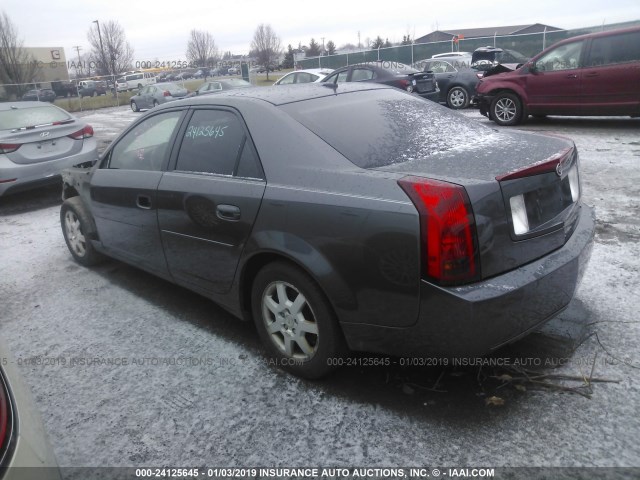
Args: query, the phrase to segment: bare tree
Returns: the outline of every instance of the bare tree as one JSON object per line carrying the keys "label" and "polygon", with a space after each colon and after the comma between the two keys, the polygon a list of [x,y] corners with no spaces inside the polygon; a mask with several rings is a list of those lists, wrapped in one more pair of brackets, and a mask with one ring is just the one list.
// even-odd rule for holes
{"label": "bare tree", "polygon": [[190,38],[188,42],[186,54],[188,61],[201,67],[210,66],[214,66],[220,56],[214,38],[209,32],[194,30],[193,29],[190,34]]}
{"label": "bare tree", "polygon": [[251,45],[252,50],[256,52],[257,61],[266,67],[267,76],[267,80],[269,80],[268,74],[270,65],[277,62],[279,57],[281,54],[281,43],[280,39],[270,25],[261,24],[256,28]]}
{"label": "bare tree", "polygon": [[88,39],[92,47],[91,55],[94,62],[96,62],[97,72],[101,75],[114,75],[131,69],[134,53],[133,49],[127,40],[124,30],[117,21],[111,20],[96,26],[97,27],[89,29]]}
{"label": "bare tree", "polygon": [[[4,10],[0,16],[0,83],[5,84],[22,84],[35,81],[37,70],[37,64],[34,57],[23,47],[23,41],[18,38],[18,32]],[[7,93],[19,95],[26,89],[26,86],[16,85],[4,87]]]}

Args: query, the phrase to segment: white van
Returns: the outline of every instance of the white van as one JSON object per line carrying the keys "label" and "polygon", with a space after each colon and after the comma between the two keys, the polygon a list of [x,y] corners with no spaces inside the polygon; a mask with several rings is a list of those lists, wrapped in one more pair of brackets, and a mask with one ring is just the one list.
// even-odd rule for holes
{"label": "white van", "polygon": [[145,86],[156,83],[156,79],[155,74],[148,72],[135,72],[123,76],[117,80],[117,92],[126,91],[130,90],[139,89]]}

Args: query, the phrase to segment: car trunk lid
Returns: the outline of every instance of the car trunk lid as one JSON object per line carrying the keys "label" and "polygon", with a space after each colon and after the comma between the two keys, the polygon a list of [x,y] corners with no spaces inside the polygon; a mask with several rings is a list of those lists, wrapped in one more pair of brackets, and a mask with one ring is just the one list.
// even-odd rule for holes
{"label": "car trunk lid", "polygon": [[57,125],[41,126],[17,131],[3,137],[0,143],[7,158],[17,164],[32,164],[59,159],[79,153],[82,149],[83,139],[93,135],[92,129],[85,127],[72,120],[64,125]]}
{"label": "car trunk lid", "polygon": [[414,91],[418,93],[426,93],[430,92],[435,91],[436,87],[436,81],[434,73],[422,72],[418,73],[410,73],[408,76],[410,81],[414,87]]}

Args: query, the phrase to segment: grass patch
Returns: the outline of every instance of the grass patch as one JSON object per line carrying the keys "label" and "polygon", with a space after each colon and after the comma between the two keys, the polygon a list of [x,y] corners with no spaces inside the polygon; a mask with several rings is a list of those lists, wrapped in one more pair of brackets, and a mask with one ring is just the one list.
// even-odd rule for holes
{"label": "grass patch", "polygon": [[136,92],[120,92],[117,98],[110,94],[93,97],[86,97],[82,98],[76,97],[59,98],[54,101],[55,105],[69,112],[74,112],[98,109],[117,106],[128,105],[130,99]]}

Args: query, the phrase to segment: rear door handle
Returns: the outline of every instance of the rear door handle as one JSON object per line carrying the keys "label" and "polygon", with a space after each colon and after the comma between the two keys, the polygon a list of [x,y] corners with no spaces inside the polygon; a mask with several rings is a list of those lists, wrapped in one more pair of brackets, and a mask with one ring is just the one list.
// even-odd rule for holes
{"label": "rear door handle", "polygon": [[216,207],[216,213],[219,218],[223,220],[236,221],[240,220],[241,216],[241,212],[239,207],[233,205],[221,204]]}
{"label": "rear door handle", "polygon": [[144,209],[151,209],[151,197],[144,195],[139,194],[137,197],[136,203],[137,207]]}
{"label": "rear door handle", "polygon": [[578,77],[577,74],[569,74],[568,73],[567,78],[574,79],[572,78],[576,78]]}

